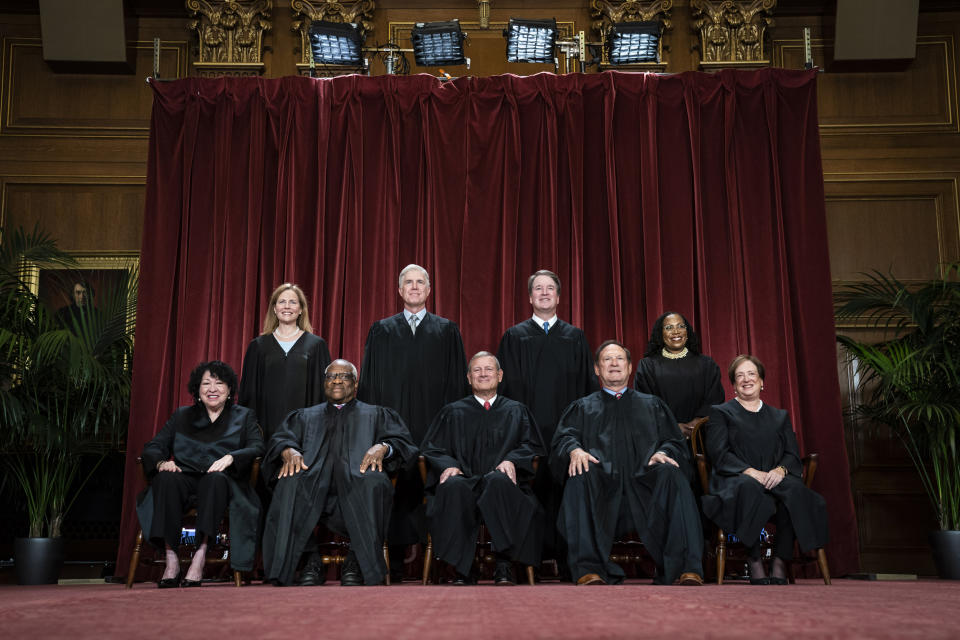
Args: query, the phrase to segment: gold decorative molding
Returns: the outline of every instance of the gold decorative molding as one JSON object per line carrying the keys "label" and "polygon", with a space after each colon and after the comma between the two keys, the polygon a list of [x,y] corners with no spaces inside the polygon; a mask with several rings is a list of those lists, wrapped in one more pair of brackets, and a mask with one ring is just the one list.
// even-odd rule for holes
{"label": "gold decorative molding", "polygon": [[[673,26],[670,12],[673,7],[673,0],[590,0],[591,30],[601,38],[601,69],[610,66],[606,38],[613,23],[628,22],[645,22],[658,21],[662,26],[661,35],[671,30]],[[660,63],[642,63],[630,65],[619,65],[618,69],[629,69],[649,71],[666,71],[667,63],[663,61],[663,52],[665,48],[661,39],[658,45]]]}
{"label": "gold decorative molding", "polygon": [[[290,0],[293,17],[291,29],[300,34],[300,61],[297,65],[299,75],[311,75],[311,48],[309,40],[309,31],[311,23],[318,20],[337,23],[354,23],[358,25],[362,34],[366,37],[374,31],[373,16],[376,6],[374,0],[344,0],[340,2],[333,0]],[[342,67],[335,65],[324,65],[324,75],[337,75],[356,72],[356,67]]]}
{"label": "gold decorative molding", "polygon": [[264,66],[262,61],[263,45],[263,34],[272,28],[269,18],[272,7],[272,0],[186,0],[185,6],[193,19],[188,24],[188,29],[197,32],[199,44],[199,61],[192,64],[200,77],[233,76],[255,76],[263,74]]}
{"label": "gold decorative molding", "polygon": [[770,65],[764,45],[768,27],[774,26],[772,11],[776,5],[776,0],[690,0],[692,27],[698,35],[701,59],[700,68],[706,70],[725,68],[755,68]]}

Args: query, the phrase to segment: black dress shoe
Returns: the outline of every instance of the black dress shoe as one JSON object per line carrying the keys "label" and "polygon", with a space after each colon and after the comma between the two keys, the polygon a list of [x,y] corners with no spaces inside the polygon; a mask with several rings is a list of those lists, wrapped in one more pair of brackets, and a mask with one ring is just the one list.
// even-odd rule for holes
{"label": "black dress shoe", "polygon": [[771,585],[771,579],[767,577],[759,578],[755,578],[751,577],[748,582],[752,585]]}
{"label": "black dress shoe", "polygon": [[356,556],[351,549],[347,555],[343,563],[341,575],[341,586],[359,586],[364,585],[364,579]]}
{"label": "black dress shoe", "polygon": [[494,583],[498,586],[511,586],[516,584],[513,573],[512,563],[508,561],[498,561],[496,564],[494,574]]}
{"label": "black dress shoe", "polygon": [[169,588],[177,588],[181,586],[183,576],[183,572],[182,567],[175,578],[163,578],[159,580],[157,584],[158,588],[164,589]]}
{"label": "black dress shoe", "polygon": [[769,579],[769,584],[774,585],[787,585],[789,581],[785,578],[772,576]]}
{"label": "black dress shoe", "polygon": [[202,580],[191,580],[184,578],[181,582],[181,587],[185,588],[198,587],[202,586]]}
{"label": "black dress shoe", "polygon": [[452,585],[457,586],[471,586],[476,584],[476,581],[470,576],[464,575],[457,572],[455,578],[452,582]]}
{"label": "black dress shoe", "polygon": [[318,586],[324,584],[326,579],[326,572],[322,563],[323,562],[311,561],[300,571],[300,575],[295,583],[296,586]]}

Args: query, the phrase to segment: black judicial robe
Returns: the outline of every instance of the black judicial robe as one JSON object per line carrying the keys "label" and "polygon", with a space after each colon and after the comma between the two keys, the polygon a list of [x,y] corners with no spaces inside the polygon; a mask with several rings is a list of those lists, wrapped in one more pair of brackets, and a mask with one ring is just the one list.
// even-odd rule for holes
{"label": "black judicial robe", "polygon": [[[279,426],[270,441],[264,460],[264,475],[274,492],[264,527],[263,556],[266,579],[290,585],[306,542],[330,498],[335,495],[341,510],[349,538],[367,584],[381,584],[386,573],[381,551],[390,512],[392,488],[386,474],[411,463],[416,455],[416,449],[402,420],[395,411],[353,400],[338,411],[334,405],[326,403],[292,412]],[[370,471],[360,474],[359,467],[365,453],[372,445],[383,442],[392,447],[392,455],[384,461],[384,472]],[[288,446],[300,451],[307,469],[291,477],[277,479],[283,464],[282,453]]]}
{"label": "black judicial robe", "polygon": [[[225,408],[217,420],[211,423],[205,407],[193,405],[178,408],[157,435],[145,445],[142,457],[143,467],[149,479],[157,474],[157,464],[171,457],[184,473],[205,474],[212,463],[230,453],[235,460],[223,473],[229,480],[230,559],[233,570],[249,571],[253,569],[261,504],[259,498],[249,484],[251,465],[256,457],[263,455],[264,445],[253,410],[235,404]],[[145,535],[150,531],[153,520],[153,500],[149,487],[138,496],[137,514]]]}
{"label": "black judicial robe", "polygon": [[[427,493],[433,495],[437,489],[440,475],[446,468],[457,467],[464,473],[454,481],[466,483],[472,491],[473,499],[469,505],[451,504],[449,510],[438,508],[439,500],[428,498],[427,515],[435,550],[440,558],[454,565],[461,574],[468,575],[475,550],[479,522],[473,517],[478,507],[491,534],[495,549],[509,554],[512,559],[527,565],[538,565],[543,526],[542,513],[529,485],[534,473],[533,460],[546,454],[539,431],[527,406],[499,395],[488,411],[471,395],[443,408],[434,420],[424,439],[421,451],[428,464]],[[485,494],[489,482],[488,473],[504,475],[495,468],[503,461],[514,462],[517,478],[516,491],[504,492],[500,500]]]}
{"label": "black judicial robe", "polygon": [[[804,552],[823,547],[829,538],[825,500],[819,494],[804,486],[801,476],[802,464],[796,439],[788,413],[764,403],[758,412],[748,411],[735,399],[713,407],[707,424],[705,446],[712,466],[710,494],[702,497],[703,512],[720,527],[747,542],[759,540],[762,527],[773,517],[778,502],[786,506],[800,547]],[[749,467],[766,472],[781,464],[790,472],[780,484],[768,492],[754,479],[741,473]]]}
{"label": "black judicial robe", "polygon": [[[609,583],[622,581],[624,574],[621,568],[608,560],[613,539],[626,528],[635,531],[656,563],[662,583],[672,584],[683,571],[700,569],[703,539],[698,509],[689,485],[691,470],[687,445],[670,409],[657,397],[626,389],[620,399],[601,390],[572,403],[561,417],[551,447],[551,466],[555,474],[565,476],[565,489],[557,525],[568,543],[570,568],[574,579],[587,573],[597,573]],[[566,478],[570,451],[580,447],[601,461],[591,465],[588,472]],[[668,464],[646,465],[656,451],[662,451],[679,463],[680,469]]]}
{"label": "black judicial robe", "polygon": [[[463,397],[468,391],[466,380],[466,363],[461,335],[457,325],[450,320],[427,312],[414,335],[402,313],[374,322],[368,331],[357,396],[361,401],[394,409],[400,414],[408,428],[415,444],[419,445],[435,415],[442,407]],[[391,544],[407,544],[420,542],[422,525],[421,512],[423,489],[416,467],[404,471],[398,478],[389,537]]]}
{"label": "black judicial robe", "polygon": [[285,353],[273,334],[260,335],[251,341],[244,356],[239,392],[239,404],[254,409],[267,440],[277,427],[290,411],[322,403],[324,399],[324,370],[332,362],[325,339],[305,331],[290,349],[289,353]]}
{"label": "black judicial robe", "polygon": [[551,439],[560,415],[569,403],[598,389],[593,366],[593,356],[582,330],[560,319],[546,333],[532,318],[507,329],[501,340],[497,355],[504,373],[498,393],[522,403],[530,408],[538,426],[547,441]]}
{"label": "black judicial robe", "polygon": [[647,357],[639,360],[635,377],[635,390],[657,396],[663,400],[679,422],[689,422],[695,418],[708,416],[712,405],[722,403],[724,399],[720,368],[713,359],[706,355],[689,353],[684,358],[672,359],[657,355]]}

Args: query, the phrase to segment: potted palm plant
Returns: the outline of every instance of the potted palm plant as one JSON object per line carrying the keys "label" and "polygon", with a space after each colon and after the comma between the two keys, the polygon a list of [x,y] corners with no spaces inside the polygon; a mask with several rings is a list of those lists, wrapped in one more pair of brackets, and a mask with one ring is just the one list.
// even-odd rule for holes
{"label": "potted palm plant", "polygon": [[842,287],[835,295],[837,318],[856,318],[870,328],[883,330],[884,338],[877,342],[861,342],[847,336],[837,337],[858,372],[864,401],[852,408],[857,414],[886,425],[899,436],[918,472],[938,518],[941,530],[930,533],[930,541],[939,575],[944,578],[960,579],[960,401],[960,281],[959,262],[945,266],[941,277],[921,284],[908,286],[892,276],[874,272],[863,282]]}
{"label": "potted palm plant", "polygon": [[96,307],[84,312],[57,316],[31,288],[30,275],[41,269],[68,270],[76,265],[73,258],[59,250],[47,234],[37,229],[31,232],[16,229],[0,232],[0,437],[1,460],[24,505],[28,523],[28,537],[15,539],[15,563],[20,584],[55,583],[62,557],[61,529],[64,517],[89,478],[109,451],[116,448],[125,431],[129,404],[136,281],[136,273],[124,274],[119,283],[99,296]]}

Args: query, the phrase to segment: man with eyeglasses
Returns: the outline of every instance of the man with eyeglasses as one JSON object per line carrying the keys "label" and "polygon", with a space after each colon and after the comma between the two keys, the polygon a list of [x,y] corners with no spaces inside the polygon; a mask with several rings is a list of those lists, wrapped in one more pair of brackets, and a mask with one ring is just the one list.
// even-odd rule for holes
{"label": "man with eyeglasses", "polygon": [[457,585],[475,584],[476,580],[474,561],[479,526],[482,520],[489,531],[496,560],[494,582],[498,585],[515,585],[512,561],[533,567],[539,564],[544,515],[528,484],[534,472],[533,460],[546,454],[532,413],[523,405],[496,393],[503,376],[498,360],[489,352],[480,351],[471,358],[467,372],[472,394],[444,407],[433,422],[423,442],[422,453],[429,466],[427,518],[435,555],[455,568]]}
{"label": "man with eyeglasses", "polygon": [[[431,291],[429,273],[420,265],[410,264],[401,271],[398,280],[398,291],[404,307],[402,312],[375,322],[370,327],[366,341],[358,394],[360,401],[396,409],[407,425],[415,444],[419,445],[430,423],[443,406],[463,397],[467,391],[463,375],[466,363],[461,335],[455,322],[426,311],[426,303]],[[423,486],[417,468],[398,473],[389,533],[392,583],[402,580],[407,545],[425,541],[425,527],[423,513]]]}
{"label": "man with eyeglasses", "polygon": [[404,422],[394,410],[356,401],[357,370],[352,363],[338,358],[325,369],[324,385],[327,402],[290,413],[279,426],[270,440],[264,459],[264,476],[273,490],[273,497],[266,520],[263,538],[263,557],[266,580],[278,585],[292,584],[298,561],[306,554],[305,565],[296,584],[306,586],[322,584],[326,575],[311,534],[318,522],[350,539],[350,549],[342,567],[341,584],[345,586],[383,584],[387,570],[382,551],[391,509],[393,489],[387,474],[411,463],[417,453]]}
{"label": "man with eyeglasses", "polygon": [[558,526],[568,545],[568,556],[573,579],[581,585],[622,583],[625,575],[623,569],[609,559],[614,538],[635,531],[657,567],[656,584],[702,585],[702,528],[697,504],[689,484],[690,471],[686,444],[671,411],[659,398],[629,388],[631,370],[630,353],[623,344],[610,339],[597,348],[595,370],[603,389],[571,403],[561,418],[551,446],[551,467],[566,474]]}

